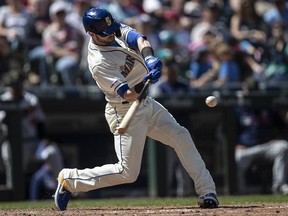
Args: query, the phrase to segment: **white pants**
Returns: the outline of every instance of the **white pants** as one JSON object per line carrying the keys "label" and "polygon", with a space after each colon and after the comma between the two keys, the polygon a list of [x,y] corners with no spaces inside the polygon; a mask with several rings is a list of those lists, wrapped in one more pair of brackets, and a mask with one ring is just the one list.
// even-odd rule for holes
{"label": "white pants", "polygon": [[245,174],[247,170],[253,163],[254,159],[260,159],[268,161],[273,162],[273,166],[272,171],[273,173],[272,192],[276,193],[279,188],[283,185],[287,183],[288,161],[288,142],[284,140],[275,140],[268,143],[254,146],[246,149],[237,150],[235,153],[235,157],[237,166],[238,184],[238,189],[240,193],[247,193]]}
{"label": "white pants", "polygon": [[170,113],[160,104],[148,96],[140,107],[133,120],[131,121],[129,129],[125,135],[120,136],[117,131],[117,127],[121,121],[130,106],[129,104],[123,105],[122,104],[116,105],[107,104],[105,114],[107,121],[114,136],[114,140],[115,150],[119,161],[115,164],[110,164],[90,169],[63,169],[61,172],[61,178],[64,176],[66,188],[72,192],[84,192],[110,186],[135,182],[140,172],[142,158],[146,137],[147,136],[171,147],[175,150],[182,164],[194,181],[196,193],[200,196],[210,193],[216,193],[215,184],[200,155],[187,129],[179,125]]}

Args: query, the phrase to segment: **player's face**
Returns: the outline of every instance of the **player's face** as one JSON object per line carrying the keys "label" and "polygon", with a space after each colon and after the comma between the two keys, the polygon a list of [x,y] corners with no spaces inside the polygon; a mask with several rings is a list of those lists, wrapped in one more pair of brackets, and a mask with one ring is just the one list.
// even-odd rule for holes
{"label": "player's face", "polygon": [[107,45],[115,41],[115,33],[112,34],[107,36],[103,36],[92,33],[90,35],[96,44],[101,45]]}
{"label": "player's face", "polygon": [[97,35],[99,40],[105,43],[105,42],[109,44],[110,43],[111,43],[115,41],[115,34],[114,33],[112,34],[107,36],[103,36]]}

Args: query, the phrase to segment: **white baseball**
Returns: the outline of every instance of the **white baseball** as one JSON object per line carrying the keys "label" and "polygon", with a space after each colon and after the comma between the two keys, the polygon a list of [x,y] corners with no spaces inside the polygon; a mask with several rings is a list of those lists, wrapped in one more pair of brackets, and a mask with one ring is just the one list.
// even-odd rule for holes
{"label": "white baseball", "polygon": [[217,98],[214,96],[208,96],[205,101],[206,105],[209,107],[215,107],[217,104]]}

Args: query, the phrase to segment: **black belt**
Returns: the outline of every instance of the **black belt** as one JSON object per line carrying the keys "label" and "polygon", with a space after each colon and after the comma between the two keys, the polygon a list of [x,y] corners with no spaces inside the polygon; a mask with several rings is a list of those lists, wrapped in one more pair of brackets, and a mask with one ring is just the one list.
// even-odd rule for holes
{"label": "black belt", "polygon": [[123,101],[122,104],[128,104],[130,102],[126,101]]}

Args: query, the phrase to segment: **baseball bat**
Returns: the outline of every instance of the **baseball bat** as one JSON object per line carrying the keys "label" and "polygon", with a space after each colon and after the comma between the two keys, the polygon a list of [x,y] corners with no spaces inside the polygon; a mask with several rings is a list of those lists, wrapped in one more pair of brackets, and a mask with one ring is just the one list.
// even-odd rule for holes
{"label": "baseball bat", "polygon": [[146,92],[151,83],[151,81],[152,80],[148,79],[145,84],[143,88],[138,96],[138,98],[134,101],[130,107],[122,120],[118,129],[118,133],[121,135],[123,135],[127,130],[131,121],[136,113],[143,99],[145,98]]}

